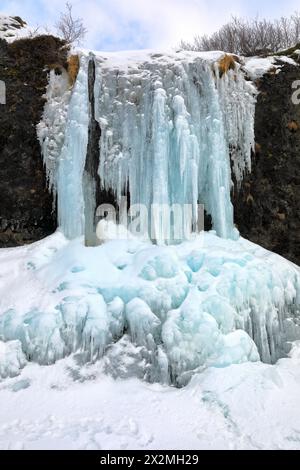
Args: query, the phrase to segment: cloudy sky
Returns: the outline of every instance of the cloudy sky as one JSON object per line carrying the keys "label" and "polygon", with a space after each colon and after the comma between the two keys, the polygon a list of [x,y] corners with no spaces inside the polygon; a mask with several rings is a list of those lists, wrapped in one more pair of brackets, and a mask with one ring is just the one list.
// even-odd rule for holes
{"label": "cloudy sky", "polygon": [[[195,34],[212,33],[234,15],[252,17],[258,15],[272,18],[290,14],[300,8],[298,0],[228,0],[86,0],[69,0],[73,5],[74,16],[82,17],[89,32],[85,40],[84,47],[100,50],[116,50],[150,48],[162,48],[177,45],[181,39],[191,39]],[[0,12],[21,16],[32,26],[40,25],[52,28],[64,6],[64,0],[0,0]]]}

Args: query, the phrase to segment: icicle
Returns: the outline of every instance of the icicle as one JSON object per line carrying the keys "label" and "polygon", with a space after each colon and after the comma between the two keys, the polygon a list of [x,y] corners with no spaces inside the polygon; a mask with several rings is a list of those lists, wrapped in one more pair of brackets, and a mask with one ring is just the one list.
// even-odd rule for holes
{"label": "icicle", "polygon": [[80,62],[80,68],[74,89],[72,93],[67,116],[67,122],[64,143],[59,159],[57,178],[58,208],[58,222],[64,234],[69,238],[75,238],[84,234],[84,208],[83,177],[88,141],[89,110],[88,87],[88,67],[89,57],[82,56]]}
{"label": "icicle", "polygon": [[66,71],[62,71],[61,75],[57,75],[54,70],[51,70],[49,76],[49,82],[46,93],[46,102],[43,114],[42,120],[37,126],[37,132],[41,147],[44,163],[46,170],[46,175],[49,189],[53,192],[53,198],[55,203],[57,191],[57,170],[59,157],[63,146],[67,119],[68,107],[71,95],[71,91],[69,85],[69,79]]}
{"label": "icicle", "polygon": [[[197,203],[203,203],[206,209],[212,216],[214,228],[221,237],[235,238],[237,234],[233,221],[233,210],[230,198],[231,183],[230,150],[233,154],[235,177],[240,182],[245,170],[250,168],[251,148],[254,142],[253,123],[255,97],[254,88],[246,84],[243,74],[239,70],[221,79],[215,74],[212,62],[195,54],[176,58],[152,56],[137,63],[129,61],[126,68],[116,65],[109,66],[103,58],[98,58],[97,71],[97,89],[98,101],[96,116],[101,128],[100,150],[101,158],[99,172],[102,188],[114,190],[118,201],[128,187],[132,204],[145,204],[148,210],[152,204],[191,204],[193,208],[191,226],[197,223]],[[159,220],[154,219],[155,227]]]}

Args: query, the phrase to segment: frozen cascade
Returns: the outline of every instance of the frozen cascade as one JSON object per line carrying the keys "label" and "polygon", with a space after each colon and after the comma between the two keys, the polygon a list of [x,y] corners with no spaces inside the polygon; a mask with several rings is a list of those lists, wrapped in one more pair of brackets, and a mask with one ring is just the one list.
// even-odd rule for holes
{"label": "frozen cascade", "polygon": [[43,119],[37,126],[37,132],[41,147],[44,162],[46,169],[46,175],[49,189],[53,192],[53,199],[56,203],[57,189],[57,174],[59,157],[64,143],[65,131],[67,123],[67,116],[71,92],[69,84],[69,79],[66,71],[62,71],[61,75],[57,75],[54,70],[50,70],[49,81],[46,94],[46,103],[44,108]]}
{"label": "frozen cascade", "polygon": [[[212,54],[185,52],[162,54],[140,52],[125,54],[81,54],[80,71],[70,99],[67,117],[65,111],[61,130],[65,135],[63,148],[54,141],[56,133],[47,122],[52,115],[51,104],[46,106],[43,121],[39,127],[39,135],[50,184],[58,195],[59,224],[67,237],[75,238],[85,232],[85,205],[95,208],[96,204],[95,184],[88,178],[84,180],[84,169],[88,143],[89,123],[91,116],[88,90],[89,60],[95,61],[94,118],[99,123],[101,134],[99,145],[99,183],[102,190],[113,191],[117,204],[129,191],[131,205],[142,204],[150,211],[151,205],[169,206],[189,204],[192,209],[186,224],[190,231],[196,227],[198,215],[197,204],[203,204],[207,212],[211,214],[214,228],[219,236],[236,239],[237,233],[233,221],[233,210],[230,198],[231,182],[230,156],[237,183],[242,180],[243,173],[251,167],[251,152],[254,142],[255,89],[251,83],[246,81],[238,63],[235,70],[230,70],[221,77],[217,61],[225,55],[221,52]],[[162,242],[168,238],[167,226],[162,225],[158,232],[158,220],[154,217],[152,238]],[[48,95],[50,103],[53,86],[50,81]],[[69,100],[69,90],[63,95],[63,101]],[[84,198],[83,186],[89,198]],[[108,202],[100,198],[97,204]],[[86,223],[91,224],[90,213]]]}
{"label": "frozen cascade", "polygon": [[54,72],[51,72],[47,95],[48,100],[44,110],[43,119],[37,129],[38,135],[41,145],[49,187],[57,198],[58,223],[65,235],[71,239],[83,235],[85,227],[84,206],[84,191],[83,184],[84,168],[88,143],[88,132],[90,109],[88,90],[88,70],[89,56],[82,55],[80,61],[80,67],[74,88],[71,94],[68,78],[63,75],[56,76]]}
{"label": "frozen cascade", "polygon": [[246,82],[238,64],[235,71],[231,70],[220,79],[218,65],[198,54],[178,54],[174,56],[153,54],[143,60],[129,61],[126,68],[99,56],[96,60],[97,70],[95,87],[97,100],[96,107],[96,118],[101,126],[100,155],[100,181],[105,190],[113,189],[118,202],[128,188],[132,204],[144,204],[148,209],[153,204],[192,204],[192,217],[190,225],[195,227],[197,223],[197,203],[201,203],[212,216],[214,228],[219,235],[226,238],[236,238],[236,232],[233,222],[233,210],[230,198],[231,182],[230,154],[231,150],[236,181],[241,181],[245,169],[251,169],[251,151],[254,141],[254,124],[255,92],[253,86]]}
{"label": "frozen cascade", "polygon": [[[237,236],[230,202],[231,178],[230,157],[237,184],[251,166],[255,97],[253,85],[245,80],[239,65],[221,76],[218,61],[224,53],[188,53],[156,54],[149,52],[92,55],[81,52],[79,75],[71,92],[65,78],[51,73],[43,119],[38,128],[49,184],[57,196],[60,231],[33,246],[0,252],[0,339],[5,366],[1,373],[4,377],[17,374],[27,361],[50,364],[69,354],[76,354],[79,361],[100,361],[100,366],[115,376],[137,376],[164,383],[185,384],[194,372],[209,366],[222,367],[236,363],[261,360],[272,363],[288,353],[292,342],[300,338],[300,272],[295,265]],[[126,240],[113,240],[96,247],[85,247],[81,238],[92,219],[91,215],[105,190],[112,190],[118,203],[128,190],[132,204],[191,204],[193,208],[190,226],[197,223],[196,203],[203,203],[213,219],[215,232],[198,234],[193,240],[176,245],[160,246],[132,237]],[[91,102],[91,70],[93,70],[93,98]],[[93,157],[96,152],[97,157],[96,180]],[[164,240],[165,235],[155,233],[155,238]],[[91,126],[96,144],[91,145]]]}

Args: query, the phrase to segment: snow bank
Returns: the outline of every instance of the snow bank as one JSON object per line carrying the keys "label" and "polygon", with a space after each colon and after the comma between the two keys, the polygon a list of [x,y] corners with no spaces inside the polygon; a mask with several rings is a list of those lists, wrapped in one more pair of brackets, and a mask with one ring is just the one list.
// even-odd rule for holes
{"label": "snow bank", "polygon": [[140,449],[144,450],[171,449],[199,449],[300,450],[300,409],[299,405],[300,385],[300,345],[295,344],[290,358],[282,359],[275,366],[259,363],[249,363],[233,365],[226,368],[208,368],[200,374],[195,374],[188,386],[180,389],[158,384],[150,384],[136,378],[128,378],[123,368],[130,369],[138,376],[134,361],[137,354],[132,343],[122,344],[123,351],[127,350],[127,355],[117,356],[110,354],[115,380],[103,373],[106,369],[106,356],[95,364],[83,365],[77,356],[67,358],[47,367],[29,364],[22,370],[20,376],[0,382],[0,449],[56,449],[109,450]]}
{"label": "snow bank", "polygon": [[5,341],[19,340],[27,359],[43,364],[50,364],[74,352],[80,352],[85,363],[104,356],[116,360],[116,355],[124,355],[125,348],[110,350],[126,334],[129,341],[137,347],[136,364],[143,364],[143,375],[149,380],[168,381],[181,384],[197,369],[210,366],[222,367],[234,363],[262,360],[266,362],[275,362],[290,350],[290,342],[300,338],[299,314],[300,284],[299,268],[278,256],[242,239],[234,242],[219,238],[213,233],[202,234],[195,240],[177,246],[161,247],[135,240],[114,240],[95,248],[85,248],[80,240],[68,242],[59,232],[45,240],[28,247],[0,250],[0,340]]}

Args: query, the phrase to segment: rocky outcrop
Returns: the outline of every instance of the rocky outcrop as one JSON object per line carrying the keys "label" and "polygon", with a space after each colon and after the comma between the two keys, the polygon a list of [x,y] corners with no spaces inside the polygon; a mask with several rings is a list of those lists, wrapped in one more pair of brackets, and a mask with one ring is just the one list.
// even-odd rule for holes
{"label": "rocky outcrop", "polygon": [[44,95],[48,81],[48,68],[55,68],[58,74],[61,68],[66,66],[67,52],[62,41],[51,36],[40,36],[32,39],[22,39],[9,44],[5,40],[0,40],[0,79],[6,83],[6,104],[0,104],[0,247],[14,246],[35,241],[53,232],[56,228],[56,215],[53,211],[52,196],[47,190],[40,148],[36,133],[36,124],[40,121],[45,101]]}
{"label": "rocky outcrop", "polygon": [[275,252],[300,265],[300,120],[300,105],[293,104],[292,99],[293,90],[292,86],[293,82],[300,79],[300,68],[286,63],[278,73],[271,72],[263,76],[257,83],[259,91],[255,120],[256,151],[252,163],[252,172],[244,178],[240,192],[236,189],[233,197],[235,212],[235,220],[241,235],[270,250]]}

